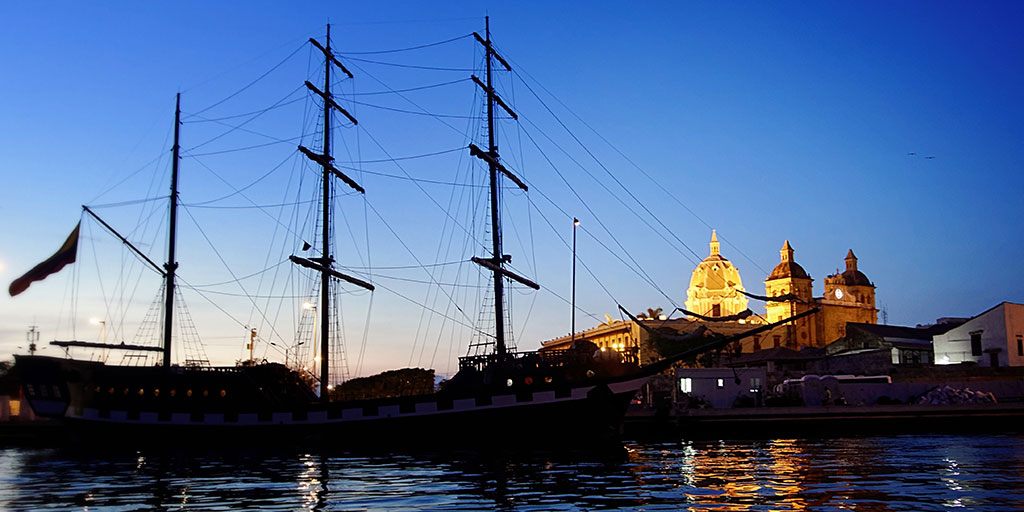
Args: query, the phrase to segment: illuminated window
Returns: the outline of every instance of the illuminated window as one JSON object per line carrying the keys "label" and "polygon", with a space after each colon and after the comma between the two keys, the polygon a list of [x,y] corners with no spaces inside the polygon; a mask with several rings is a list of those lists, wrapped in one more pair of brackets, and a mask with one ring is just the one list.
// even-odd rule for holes
{"label": "illuminated window", "polygon": [[679,382],[680,390],[685,393],[690,393],[692,390],[692,379],[688,377],[682,377]]}
{"label": "illuminated window", "polygon": [[982,331],[971,332],[970,335],[971,350],[973,356],[978,356],[982,355],[982,342],[981,337]]}
{"label": "illuminated window", "polygon": [[724,379],[722,378],[718,378],[716,383],[716,387],[719,389],[725,388],[724,387]]}

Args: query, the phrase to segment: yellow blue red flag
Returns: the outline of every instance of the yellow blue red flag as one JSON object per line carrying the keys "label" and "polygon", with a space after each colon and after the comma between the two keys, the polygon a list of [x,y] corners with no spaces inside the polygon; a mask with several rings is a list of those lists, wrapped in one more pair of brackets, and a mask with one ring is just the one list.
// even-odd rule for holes
{"label": "yellow blue red flag", "polygon": [[13,281],[9,287],[9,294],[13,297],[25,291],[32,282],[39,281],[59,271],[65,266],[75,262],[80,228],[80,222],[74,229],[57,252],[43,262],[37,265],[25,274]]}

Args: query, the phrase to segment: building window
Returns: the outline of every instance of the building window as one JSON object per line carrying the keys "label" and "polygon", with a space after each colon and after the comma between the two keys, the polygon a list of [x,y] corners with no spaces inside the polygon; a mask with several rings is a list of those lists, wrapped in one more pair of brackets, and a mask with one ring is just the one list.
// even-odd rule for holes
{"label": "building window", "polygon": [[688,377],[682,377],[679,381],[680,390],[685,393],[690,393],[692,389],[692,379]]}
{"label": "building window", "polygon": [[758,377],[750,378],[750,392],[755,393],[759,391],[761,386],[761,379]]}
{"label": "building window", "polygon": [[761,348],[760,341],[760,336],[754,336],[753,339],[753,350],[758,352]]}
{"label": "building window", "polygon": [[1017,343],[1017,348],[1018,356],[1024,356],[1024,339],[1021,335],[1017,335],[1016,339]]}
{"label": "building window", "polygon": [[721,315],[721,309],[720,304],[714,304],[712,307],[712,312],[711,316],[716,317],[722,316]]}
{"label": "building window", "polygon": [[774,348],[778,348],[780,347],[781,337],[780,335],[774,335],[773,338],[773,346]]}
{"label": "building window", "polygon": [[971,332],[970,335],[971,350],[973,356],[982,356],[982,341],[981,339],[982,331]]}
{"label": "building window", "polygon": [[724,379],[722,378],[718,378],[716,382],[716,386],[719,390],[720,389],[724,388]]}

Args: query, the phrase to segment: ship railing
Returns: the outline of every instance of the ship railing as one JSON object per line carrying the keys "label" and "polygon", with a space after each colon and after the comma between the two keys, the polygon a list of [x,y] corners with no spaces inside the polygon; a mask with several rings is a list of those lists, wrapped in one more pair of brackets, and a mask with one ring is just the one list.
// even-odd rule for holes
{"label": "ship railing", "polygon": [[[503,356],[498,354],[488,354],[459,357],[459,370],[472,368],[481,371],[489,365],[500,364],[511,366],[529,366],[540,365],[552,367],[558,367],[573,363],[578,364],[592,359],[595,355],[571,349],[554,349],[550,350],[507,353]],[[638,363],[637,351],[634,347],[618,352],[623,363]]]}

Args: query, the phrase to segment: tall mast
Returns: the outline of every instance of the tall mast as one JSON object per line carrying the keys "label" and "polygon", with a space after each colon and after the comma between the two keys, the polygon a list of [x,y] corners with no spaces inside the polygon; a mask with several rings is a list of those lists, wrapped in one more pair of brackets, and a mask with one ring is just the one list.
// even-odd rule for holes
{"label": "tall mast", "polygon": [[174,131],[174,140],[172,150],[171,190],[170,199],[168,256],[165,266],[166,294],[164,313],[163,367],[171,366],[171,346],[173,319],[174,293],[175,283],[175,272],[178,265],[175,259],[176,237],[176,220],[177,216],[179,155],[180,107],[180,92],[176,98],[176,105]]}
{"label": "tall mast", "polygon": [[308,41],[325,54],[325,79],[323,92],[307,80],[305,84],[308,89],[322,98],[324,103],[323,145],[321,153],[316,153],[301,145],[297,147],[307,158],[321,165],[323,170],[322,209],[322,257],[309,259],[291,255],[290,260],[299,265],[316,270],[321,274],[320,330],[321,336],[320,398],[325,401],[329,400],[329,375],[330,277],[338,278],[373,291],[375,286],[357,278],[340,273],[332,268],[333,258],[330,251],[330,216],[331,176],[336,177],[358,192],[365,193],[364,189],[332,164],[333,158],[330,154],[330,133],[332,122],[332,109],[337,110],[354,124],[358,124],[355,118],[334,101],[330,91],[331,79],[331,65],[336,66],[350,78],[354,77],[330,51],[330,25],[328,25],[326,45],[322,45],[316,40],[312,38]]}
{"label": "tall mast", "polygon": [[474,36],[486,48],[486,83],[481,82],[475,75],[470,78],[487,93],[488,150],[485,152],[473,144],[469,145],[470,154],[487,162],[489,168],[492,244],[492,257],[487,259],[473,257],[472,261],[494,272],[495,314],[495,353],[502,359],[508,352],[505,338],[503,288],[503,279],[507,277],[535,289],[539,289],[539,285],[504,268],[504,264],[510,260],[510,256],[505,256],[502,251],[498,173],[501,173],[525,191],[529,189],[522,181],[500,163],[494,131],[494,104],[502,107],[513,119],[517,119],[517,115],[494,91],[492,83],[492,60],[497,59],[507,71],[512,71],[508,62],[495,52],[490,39],[489,26],[489,17],[485,17],[485,39],[474,32]]}
{"label": "tall mast", "polygon": [[[489,163],[492,240],[493,260],[500,269],[503,264],[502,244],[500,226],[500,208],[499,204],[497,166],[493,163]],[[499,272],[494,272],[495,333],[496,353],[500,356],[504,356],[506,351],[504,332],[503,275]],[[490,153],[497,154],[497,146],[494,135],[494,124],[493,111],[494,101],[492,95],[489,95],[487,103],[488,143]],[[485,31],[487,56],[486,61],[487,86],[488,90],[493,91],[492,80],[492,49],[489,30],[489,17],[485,17]]]}
{"label": "tall mast", "polygon": [[[320,315],[321,323],[320,327],[321,341],[320,396],[323,401],[329,401],[329,347],[330,341],[329,334],[330,308],[330,275],[326,272],[321,272],[321,308]],[[328,166],[323,165],[322,238],[322,263],[325,269],[330,269],[333,261],[330,250],[329,236],[330,208],[330,174]],[[333,159],[330,155],[331,101],[330,82],[331,62],[328,57],[325,62],[323,129],[323,141],[322,154],[326,163]],[[331,41],[330,34],[330,24],[327,28],[325,53],[330,54]]]}

